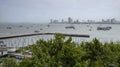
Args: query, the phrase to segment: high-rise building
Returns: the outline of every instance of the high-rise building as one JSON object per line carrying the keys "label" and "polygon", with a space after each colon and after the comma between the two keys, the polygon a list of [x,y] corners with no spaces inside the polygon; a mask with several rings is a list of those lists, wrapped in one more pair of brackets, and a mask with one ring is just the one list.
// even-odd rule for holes
{"label": "high-rise building", "polygon": [[53,23],[53,21],[54,20],[50,19],[50,23]]}
{"label": "high-rise building", "polygon": [[62,18],[61,23],[64,23],[64,19],[63,20]]}
{"label": "high-rise building", "polygon": [[79,23],[79,20],[77,18],[76,23]]}
{"label": "high-rise building", "polygon": [[60,21],[56,20],[53,20],[53,23],[58,23]]}
{"label": "high-rise building", "polygon": [[102,22],[105,22],[104,18],[103,20],[102,18]]}
{"label": "high-rise building", "polygon": [[112,18],[111,21],[111,23],[115,23],[116,22],[115,18]]}
{"label": "high-rise building", "polygon": [[110,23],[111,22],[110,19],[107,19],[107,23]]}
{"label": "high-rise building", "polygon": [[72,23],[73,21],[71,17],[68,17],[68,23]]}

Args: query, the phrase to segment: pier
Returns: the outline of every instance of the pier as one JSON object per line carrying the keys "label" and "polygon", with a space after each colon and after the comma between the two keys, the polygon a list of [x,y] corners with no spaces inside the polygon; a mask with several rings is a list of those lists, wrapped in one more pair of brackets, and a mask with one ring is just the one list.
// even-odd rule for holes
{"label": "pier", "polygon": [[[27,34],[15,35],[11,36],[13,35],[9,36],[6,36],[0,37],[0,41],[3,41],[5,45],[6,43],[7,47],[12,47],[17,48],[24,47],[30,45],[34,45],[32,44],[36,43],[36,41],[40,39],[49,40],[55,37],[53,36],[59,33],[34,33],[32,34]],[[77,43],[82,42],[80,41],[85,41],[87,37],[87,39],[91,36],[87,35],[77,34],[72,34],[60,33],[58,34],[62,34],[69,37],[72,37],[72,40],[76,42]]]}
{"label": "pier", "polygon": [[[11,36],[0,37],[0,39],[7,39],[20,37],[25,37],[29,36],[42,35],[55,35],[59,33],[33,33],[35,34],[24,34]],[[59,34],[63,34],[65,36],[78,37],[82,37],[89,38],[91,36],[87,35],[83,34],[84,35],[80,34],[69,34],[61,33]]]}

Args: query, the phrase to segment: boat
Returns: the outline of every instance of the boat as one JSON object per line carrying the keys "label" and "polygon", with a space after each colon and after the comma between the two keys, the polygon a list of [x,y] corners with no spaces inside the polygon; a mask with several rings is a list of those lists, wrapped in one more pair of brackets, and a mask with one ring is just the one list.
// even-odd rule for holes
{"label": "boat", "polygon": [[12,27],[7,27],[7,29],[12,29]]}
{"label": "boat", "polygon": [[29,29],[29,27],[26,27],[26,29]]}
{"label": "boat", "polygon": [[21,25],[19,25],[19,27],[24,27]]}
{"label": "boat", "polygon": [[33,32],[38,33],[40,32],[36,30]]}
{"label": "boat", "polygon": [[48,27],[50,27],[49,23],[47,26]]}
{"label": "boat", "polygon": [[64,28],[69,29],[75,29],[75,27],[73,26],[67,26]]}
{"label": "boat", "polygon": [[92,29],[89,29],[89,31],[92,31]]}
{"label": "boat", "polygon": [[104,30],[104,31],[112,29],[112,27],[108,26],[106,27],[97,27],[97,30]]}
{"label": "boat", "polygon": [[40,30],[43,30],[41,27]]}

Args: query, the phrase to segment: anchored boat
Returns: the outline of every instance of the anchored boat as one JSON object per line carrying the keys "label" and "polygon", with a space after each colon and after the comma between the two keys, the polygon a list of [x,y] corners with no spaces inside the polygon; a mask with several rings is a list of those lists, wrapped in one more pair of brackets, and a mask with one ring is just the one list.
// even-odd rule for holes
{"label": "anchored boat", "polygon": [[75,27],[73,26],[67,26],[64,28],[69,29],[75,29]]}
{"label": "anchored boat", "polygon": [[108,26],[106,27],[97,27],[97,30],[104,30],[104,31],[112,29],[112,27]]}

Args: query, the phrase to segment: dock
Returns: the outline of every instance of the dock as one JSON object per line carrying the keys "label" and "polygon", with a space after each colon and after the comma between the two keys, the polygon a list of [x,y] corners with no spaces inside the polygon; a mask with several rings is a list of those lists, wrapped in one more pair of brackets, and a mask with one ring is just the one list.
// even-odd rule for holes
{"label": "dock", "polygon": [[[9,36],[0,37],[0,39],[7,39],[20,37],[25,37],[29,36],[42,35],[55,35],[59,33],[34,33],[32,34],[23,34],[19,35]],[[81,34],[68,34],[64,33],[60,33],[58,34],[63,34],[65,36],[78,37],[82,37],[89,38],[90,36],[89,35]]]}

